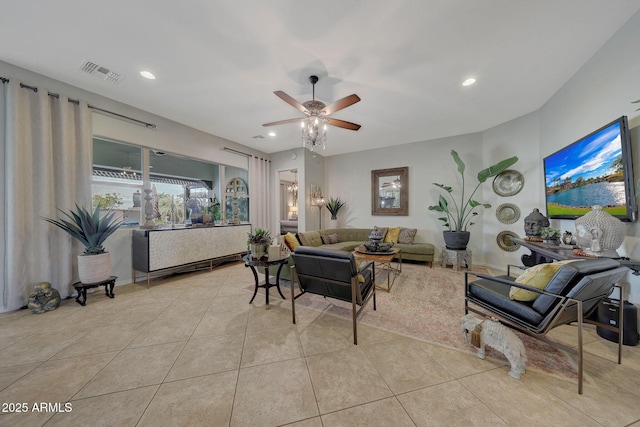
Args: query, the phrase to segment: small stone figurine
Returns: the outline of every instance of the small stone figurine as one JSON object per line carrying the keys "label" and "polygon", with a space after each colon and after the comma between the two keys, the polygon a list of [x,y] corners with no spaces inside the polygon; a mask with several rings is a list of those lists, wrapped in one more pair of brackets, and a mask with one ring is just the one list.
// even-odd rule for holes
{"label": "small stone figurine", "polygon": [[42,282],[36,285],[35,285],[33,290],[29,295],[28,302],[28,306],[32,311],[33,313],[38,314],[57,309],[59,307],[61,300],[59,292],[54,288],[52,288],[51,284],[47,282]]}
{"label": "small stone figurine", "polygon": [[550,223],[548,219],[538,211],[540,209],[534,208],[532,212],[524,219],[524,228],[526,236],[526,240],[535,241],[542,241],[541,235],[543,227],[549,227]]}
{"label": "small stone figurine", "polygon": [[565,231],[562,236],[561,238],[561,242],[565,245],[569,245],[571,246],[575,245],[575,240],[573,234],[569,231]]}

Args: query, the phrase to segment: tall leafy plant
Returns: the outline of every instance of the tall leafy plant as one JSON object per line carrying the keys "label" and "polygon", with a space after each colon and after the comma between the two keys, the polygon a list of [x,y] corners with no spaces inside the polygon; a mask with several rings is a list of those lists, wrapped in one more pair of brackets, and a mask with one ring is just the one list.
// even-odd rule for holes
{"label": "tall leafy plant", "polygon": [[75,211],[71,210],[67,212],[57,209],[70,220],[43,218],[44,220],[60,228],[82,243],[85,247],[84,255],[96,255],[106,253],[103,244],[108,237],[115,232],[123,221],[115,219],[115,212],[110,211],[100,218],[100,206],[98,205],[92,213],[76,204]]}
{"label": "tall leafy plant", "polygon": [[492,206],[488,203],[483,203],[474,199],[475,194],[481,185],[489,178],[497,175],[506,170],[518,160],[516,156],[503,160],[477,173],[477,184],[471,193],[469,197],[465,197],[465,172],[466,166],[455,150],[451,150],[451,154],[457,166],[457,170],[461,176],[461,185],[459,191],[459,197],[456,196],[452,187],[437,183],[432,184],[445,191],[445,195],[439,195],[438,204],[427,207],[430,210],[444,214],[446,215],[438,218],[449,231],[468,231],[468,228],[475,223],[471,220],[479,213],[475,210],[482,207],[489,208]]}

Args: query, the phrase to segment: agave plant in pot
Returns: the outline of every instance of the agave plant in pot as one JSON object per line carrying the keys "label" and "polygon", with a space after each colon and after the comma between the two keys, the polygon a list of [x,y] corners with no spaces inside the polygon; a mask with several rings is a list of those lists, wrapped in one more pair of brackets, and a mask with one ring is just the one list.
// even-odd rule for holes
{"label": "agave plant in pot", "polygon": [[440,194],[437,205],[428,206],[429,210],[445,214],[439,218],[447,229],[443,234],[447,249],[466,249],[470,236],[469,227],[474,224],[473,219],[478,215],[477,208],[491,208],[490,204],[477,201],[473,198],[477,191],[486,180],[505,171],[519,159],[515,156],[501,161],[477,173],[477,184],[468,197],[465,196],[465,170],[466,166],[456,151],[452,149],[451,154],[457,166],[457,170],[461,176],[461,182],[459,190],[459,198],[452,187],[437,183],[432,184],[445,191],[445,195]]}
{"label": "agave plant in pot", "polygon": [[337,216],[340,210],[345,206],[346,202],[342,201],[339,197],[333,198],[335,197],[330,197],[328,201],[326,202],[325,206],[329,211],[331,215],[331,222],[330,228],[337,228],[338,224]]}
{"label": "agave plant in pot", "polygon": [[78,256],[78,270],[79,278],[82,283],[97,283],[108,279],[111,275],[111,266],[110,255],[103,247],[105,240],[115,232],[123,221],[115,219],[115,212],[110,211],[101,217],[99,204],[92,213],[76,204],[75,210],[65,211],[57,209],[70,220],[42,218],[46,221],[60,228],[82,243],[85,248],[84,253]]}

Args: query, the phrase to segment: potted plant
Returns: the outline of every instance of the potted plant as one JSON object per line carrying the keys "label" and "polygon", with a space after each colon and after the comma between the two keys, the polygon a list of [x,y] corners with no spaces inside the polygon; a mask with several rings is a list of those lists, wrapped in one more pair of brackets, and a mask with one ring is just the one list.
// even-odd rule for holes
{"label": "potted plant", "polygon": [[249,245],[251,257],[255,259],[259,259],[268,255],[268,248],[270,244],[272,239],[269,230],[257,227],[254,231],[248,233],[248,239],[247,244]]}
{"label": "potted plant", "polygon": [[96,206],[92,214],[84,208],[76,204],[75,209],[68,212],[57,209],[70,220],[43,218],[44,220],[60,228],[82,243],[85,248],[84,253],[78,256],[78,272],[80,281],[85,284],[96,283],[109,279],[111,275],[111,265],[109,253],[105,251],[103,244],[108,237],[115,232],[122,223],[122,220],[115,220],[115,212],[110,211],[100,218],[100,205]]}
{"label": "potted plant", "polygon": [[454,191],[452,187],[437,183],[432,184],[445,191],[449,198],[450,202],[442,195],[439,196],[438,204],[430,206],[427,209],[446,214],[438,218],[448,230],[443,232],[445,244],[448,249],[466,249],[470,235],[468,228],[475,223],[471,220],[479,213],[475,210],[480,207],[489,208],[492,206],[487,203],[482,203],[474,199],[475,194],[481,185],[489,178],[497,175],[506,170],[519,159],[515,156],[501,161],[477,173],[477,184],[469,196],[465,198],[465,170],[466,166],[455,150],[451,150],[451,154],[457,166],[457,169],[461,176],[460,194],[459,198],[454,196]]}
{"label": "potted plant", "polygon": [[346,202],[342,201],[339,197],[334,198],[330,197],[328,201],[326,202],[325,206],[331,214],[331,221],[334,221],[330,227],[335,229],[337,226],[337,215],[341,208],[345,206]]}
{"label": "potted plant", "polygon": [[560,241],[561,233],[559,229],[551,227],[544,227],[541,231],[541,237],[545,243],[553,245],[559,245]]}

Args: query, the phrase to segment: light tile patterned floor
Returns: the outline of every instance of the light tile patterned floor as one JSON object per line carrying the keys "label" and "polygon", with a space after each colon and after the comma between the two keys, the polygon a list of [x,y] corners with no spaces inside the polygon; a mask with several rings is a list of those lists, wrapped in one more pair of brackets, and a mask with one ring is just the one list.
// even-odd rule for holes
{"label": "light tile patterned floor", "polygon": [[[616,345],[588,332],[586,361],[587,384],[584,395],[578,396],[576,382],[529,369],[519,382],[509,377],[504,362],[488,360],[365,325],[359,327],[360,346],[353,346],[350,321],[299,306],[297,325],[291,324],[290,303],[272,295],[269,310],[260,296],[250,305],[252,273],[237,262],[206,271],[153,280],[149,290],[142,284],[116,287],[116,299],[107,299],[100,290],[89,294],[86,308],[66,299],[58,310],[37,316],[26,310],[0,315],[0,426],[268,426],[289,425],[313,427],[355,425],[378,426],[624,426],[640,421],[640,347],[625,347],[622,366],[615,363]],[[33,411],[33,404],[52,403],[49,411]],[[26,412],[16,412],[16,404],[26,403]],[[62,412],[67,401],[72,411]],[[571,332],[558,330],[558,338]]]}

